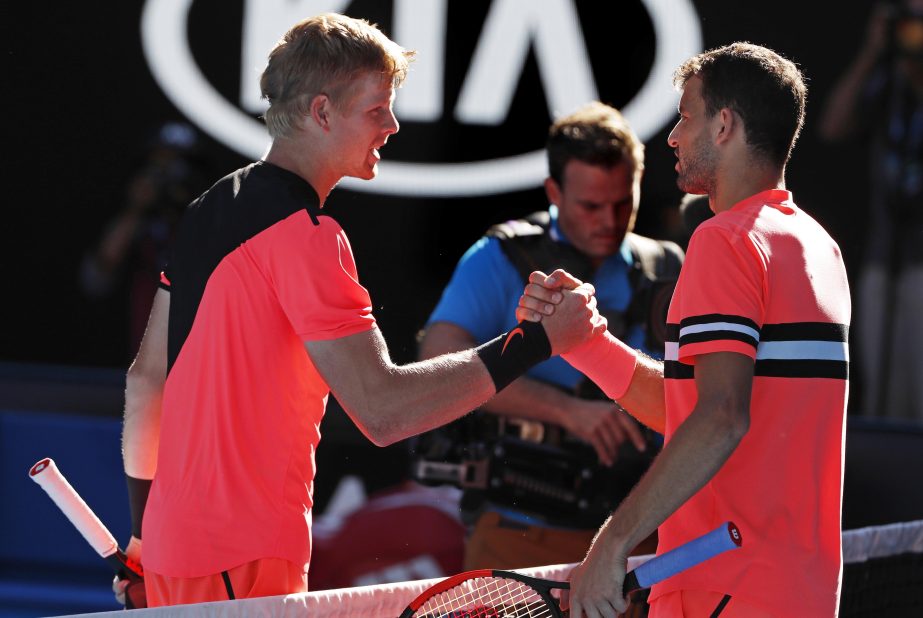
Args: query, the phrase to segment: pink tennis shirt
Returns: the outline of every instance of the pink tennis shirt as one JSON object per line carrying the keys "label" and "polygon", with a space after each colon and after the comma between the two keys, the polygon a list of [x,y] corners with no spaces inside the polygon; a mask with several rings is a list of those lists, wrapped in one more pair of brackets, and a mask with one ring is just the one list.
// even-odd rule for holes
{"label": "pink tennis shirt", "polygon": [[841,516],[848,363],[847,334],[851,308],[846,274],[839,248],[819,224],[793,203],[789,191],[771,190],[754,195],[701,225],[693,236],[669,311],[665,362],[666,442],[692,411],[697,401],[694,367],[698,355],[731,351],[755,359],[749,431],[718,473],[659,528],[659,553],[665,552],[730,520],[737,524],[743,536],[743,548],[719,556],[653,587],[651,602],[666,593],[684,589],[708,590],[732,595],[780,616],[833,616],[837,612],[842,567],[841,546]]}
{"label": "pink tennis shirt", "polygon": [[[171,264],[171,329],[183,322],[180,305],[191,308],[191,326],[171,341],[173,361],[164,388],[158,466],[143,519],[144,567],[171,577],[196,577],[213,574],[259,558],[282,558],[307,568],[311,552],[311,513],[315,454],[329,389],[304,348],[304,341],[332,339],[366,331],[375,325],[368,293],[359,283],[349,242],[337,223],[304,203],[317,198],[306,183],[281,169],[262,162],[238,172],[209,190],[217,207],[206,198],[187,215]],[[214,252],[212,242],[226,233],[229,237]]]}

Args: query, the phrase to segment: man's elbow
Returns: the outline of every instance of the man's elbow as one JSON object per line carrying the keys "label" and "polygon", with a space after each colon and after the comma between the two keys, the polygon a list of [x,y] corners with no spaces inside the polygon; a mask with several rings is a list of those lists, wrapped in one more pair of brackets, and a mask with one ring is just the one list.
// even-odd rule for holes
{"label": "man's elbow", "polygon": [[358,427],[374,445],[380,447],[387,447],[407,437],[401,432],[397,431],[393,426],[387,426],[383,424],[372,424]]}
{"label": "man's elbow", "polygon": [[734,397],[723,396],[716,398],[712,398],[706,401],[701,401],[697,408],[703,415],[703,420],[707,420],[712,429],[711,433],[716,436],[720,436],[720,439],[736,446],[748,432],[750,424],[749,401],[743,401]]}
{"label": "man's elbow", "polygon": [[727,401],[719,407],[719,417],[722,428],[726,435],[736,443],[739,443],[748,432],[750,425],[749,402],[731,401]]}
{"label": "man's elbow", "polygon": [[370,441],[377,447],[389,447],[402,439],[401,435],[391,432],[381,432],[369,436]]}
{"label": "man's elbow", "polygon": [[737,414],[735,418],[733,435],[739,443],[748,432],[750,427],[750,421],[749,410],[745,409]]}
{"label": "man's elbow", "polygon": [[370,442],[379,447],[387,447],[407,437],[398,424],[389,418],[385,411],[379,408],[360,410],[356,409],[346,410],[356,426]]}
{"label": "man's elbow", "polygon": [[129,369],[126,376],[126,413],[136,409],[145,409],[146,406],[130,405],[133,403],[148,399],[154,396],[161,396],[165,377],[156,372],[146,370],[135,363]]}

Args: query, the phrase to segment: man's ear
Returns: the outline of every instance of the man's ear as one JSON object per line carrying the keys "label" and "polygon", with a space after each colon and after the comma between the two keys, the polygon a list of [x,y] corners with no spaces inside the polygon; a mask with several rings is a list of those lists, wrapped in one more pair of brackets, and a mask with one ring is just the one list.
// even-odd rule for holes
{"label": "man's ear", "polygon": [[326,94],[319,94],[314,96],[309,105],[309,115],[311,120],[318,126],[325,131],[329,130],[330,114],[332,106],[332,102]]}
{"label": "man's ear", "polygon": [[729,108],[721,108],[717,115],[718,122],[715,131],[715,141],[716,145],[728,142],[731,139],[739,132],[743,130],[742,118]]}
{"label": "man's ear", "polygon": [[548,203],[557,205],[560,204],[561,198],[561,189],[559,184],[551,177],[547,177],[544,182],[544,186]]}

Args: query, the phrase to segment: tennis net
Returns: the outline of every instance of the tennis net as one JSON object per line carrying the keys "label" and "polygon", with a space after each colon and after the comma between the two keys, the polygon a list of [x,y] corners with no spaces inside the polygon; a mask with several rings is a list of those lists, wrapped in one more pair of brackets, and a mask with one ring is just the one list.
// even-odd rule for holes
{"label": "tennis net", "polygon": [[923,520],[913,522],[898,523],[843,532],[844,571],[840,609],[840,618],[862,618],[923,616]]}
{"label": "tennis net", "polygon": [[[845,531],[843,535],[844,570],[840,618],[916,617],[923,616],[923,520]],[[408,604],[423,591],[442,578],[321,591],[292,595],[139,610],[134,610],[131,615],[137,618],[162,618],[169,616],[184,618],[241,618],[251,616],[329,618],[397,618]],[[522,573],[536,577],[559,580],[565,579],[573,565],[552,565],[518,570]],[[84,617],[115,618],[126,615],[118,611],[79,615]],[[631,557],[628,569],[636,568],[649,557]]]}

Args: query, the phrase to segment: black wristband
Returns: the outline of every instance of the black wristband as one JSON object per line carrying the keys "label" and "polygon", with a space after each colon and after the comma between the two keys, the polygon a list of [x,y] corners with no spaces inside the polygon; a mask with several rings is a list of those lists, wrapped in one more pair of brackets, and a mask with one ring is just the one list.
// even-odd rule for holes
{"label": "black wristband", "polygon": [[143,515],[151,486],[153,480],[137,479],[126,474],[131,518],[131,532],[134,537],[140,540],[141,534]]}
{"label": "black wristband", "polygon": [[487,369],[495,385],[496,393],[537,364],[551,357],[551,345],[543,326],[538,323],[523,321],[510,331],[476,348],[476,352]]}

